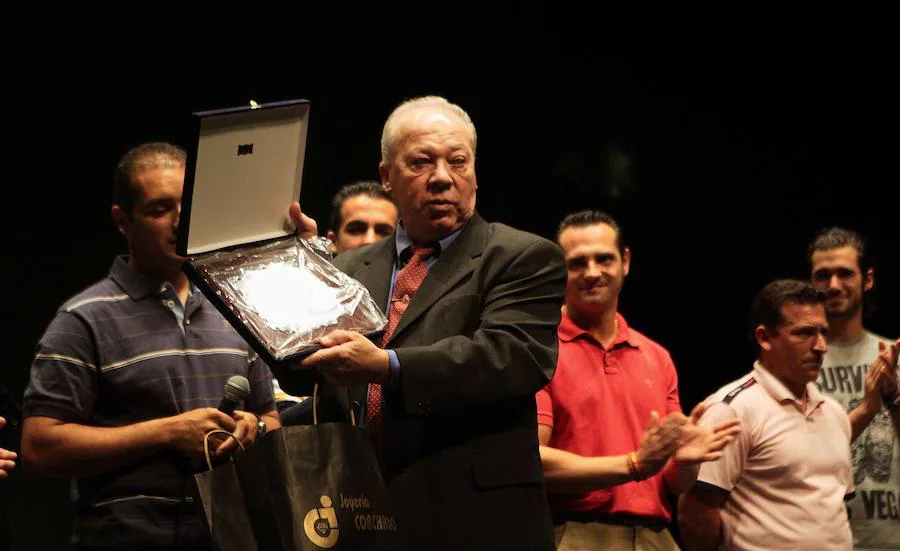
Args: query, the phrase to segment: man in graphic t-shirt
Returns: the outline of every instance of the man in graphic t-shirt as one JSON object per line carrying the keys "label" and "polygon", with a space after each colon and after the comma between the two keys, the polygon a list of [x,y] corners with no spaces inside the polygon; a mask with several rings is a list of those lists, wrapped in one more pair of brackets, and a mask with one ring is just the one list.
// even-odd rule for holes
{"label": "man in graphic t-shirt", "polygon": [[863,328],[863,296],[875,286],[875,275],[866,251],[865,240],[856,232],[841,228],[829,228],[818,233],[810,245],[808,252],[814,286],[827,292],[826,314],[829,327],[829,345],[817,382],[819,389],[840,402],[849,412],[853,441],[851,449],[855,495],[848,503],[855,550],[900,549],[900,456],[897,436],[900,416],[897,386],[897,357],[898,341],[892,342]]}

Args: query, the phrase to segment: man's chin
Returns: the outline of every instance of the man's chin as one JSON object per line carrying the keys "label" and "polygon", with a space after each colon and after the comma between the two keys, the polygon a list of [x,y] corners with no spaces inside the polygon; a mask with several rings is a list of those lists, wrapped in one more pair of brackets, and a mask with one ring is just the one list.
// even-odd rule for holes
{"label": "man's chin", "polygon": [[833,304],[835,305],[826,306],[826,318],[841,319],[852,317],[856,313],[858,309],[850,306],[846,306],[842,304]]}
{"label": "man's chin", "polygon": [[449,235],[462,228],[463,224],[457,217],[446,216],[436,219],[432,219],[427,222],[431,233],[441,239]]}
{"label": "man's chin", "polygon": [[607,297],[599,295],[582,295],[579,301],[585,310],[600,312],[605,310],[610,307],[610,302]]}
{"label": "man's chin", "polygon": [[165,264],[165,271],[169,273],[176,273],[181,271],[186,261],[190,259],[182,257],[176,255],[172,255],[167,258]]}

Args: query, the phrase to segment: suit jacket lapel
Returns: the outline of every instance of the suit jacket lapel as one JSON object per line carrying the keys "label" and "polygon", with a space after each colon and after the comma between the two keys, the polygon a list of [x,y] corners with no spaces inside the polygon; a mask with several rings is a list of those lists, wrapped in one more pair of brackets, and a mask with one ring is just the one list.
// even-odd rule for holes
{"label": "suit jacket lapel", "polygon": [[395,239],[387,238],[380,241],[377,245],[373,246],[371,251],[363,261],[363,266],[357,271],[353,277],[362,283],[369,291],[372,298],[387,316],[388,296],[390,290],[392,270],[396,255]]}
{"label": "suit jacket lapel", "polygon": [[474,270],[475,260],[484,251],[487,235],[487,224],[476,212],[470,220],[459,236],[447,250],[442,252],[437,262],[430,268],[426,277],[417,291],[389,341],[388,345],[418,318],[460,281]]}

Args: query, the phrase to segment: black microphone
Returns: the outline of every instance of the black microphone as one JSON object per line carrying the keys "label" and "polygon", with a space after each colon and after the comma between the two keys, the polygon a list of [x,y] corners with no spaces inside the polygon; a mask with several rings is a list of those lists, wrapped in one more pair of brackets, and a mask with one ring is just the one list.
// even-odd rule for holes
{"label": "black microphone", "polygon": [[[226,382],[224,389],[223,397],[217,409],[227,415],[231,416],[241,401],[250,395],[250,384],[246,377],[239,375],[232,375]],[[206,470],[208,466],[203,458],[196,458],[188,461],[193,472],[200,472]],[[225,461],[225,457],[212,457],[211,462],[212,466],[216,466],[220,465]],[[212,451],[217,443],[215,439],[209,439],[210,451]]]}
{"label": "black microphone", "polygon": [[246,377],[239,375],[234,375],[229,378],[225,385],[223,397],[217,409],[230,416],[241,401],[247,398],[250,394],[250,384]]}

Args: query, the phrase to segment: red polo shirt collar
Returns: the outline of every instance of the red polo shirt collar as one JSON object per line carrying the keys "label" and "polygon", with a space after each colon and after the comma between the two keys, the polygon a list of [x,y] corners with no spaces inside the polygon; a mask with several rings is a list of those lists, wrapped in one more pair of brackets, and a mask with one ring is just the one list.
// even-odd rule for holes
{"label": "red polo shirt collar", "polygon": [[[563,311],[560,325],[558,327],[558,337],[561,341],[568,342],[573,341],[583,334],[596,342],[596,338],[586,329],[579,326]],[[623,345],[627,345],[634,348],[639,348],[639,343],[633,338],[628,325],[621,313],[617,312],[616,317],[619,329],[617,336],[610,349]]]}

